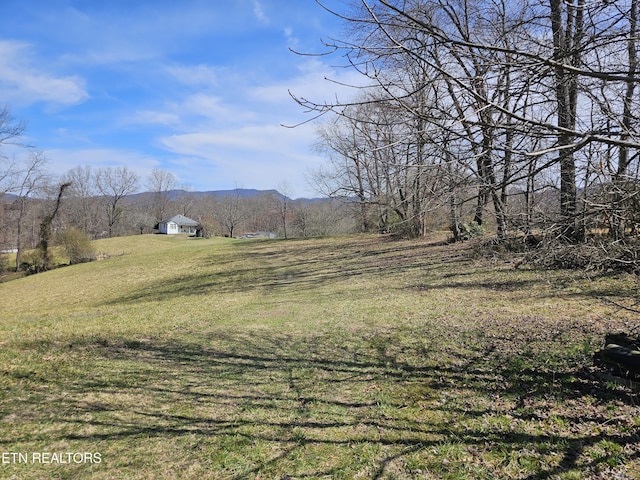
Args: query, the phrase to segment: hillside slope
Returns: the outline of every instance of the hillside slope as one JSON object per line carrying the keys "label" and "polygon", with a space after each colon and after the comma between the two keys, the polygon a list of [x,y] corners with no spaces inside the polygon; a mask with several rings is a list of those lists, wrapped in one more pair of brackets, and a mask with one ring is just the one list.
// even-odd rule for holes
{"label": "hillside slope", "polygon": [[[634,317],[602,301],[635,302],[637,280],[630,276],[586,278],[578,272],[545,272],[514,269],[508,264],[473,259],[469,245],[445,245],[440,238],[396,242],[385,237],[363,236],[301,240],[262,240],[200,239],[160,236],[139,236],[98,241],[97,250],[111,255],[107,260],[64,268],[0,284],[0,439],[4,452],[23,452],[26,456],[7,457],[0,476],[28,479],[53,478],[230,478],[636,478],[640,473],[640,444],[636,397],[630,392],[600,384],[591,375],[591,357],[605,331],[621,328]],[[92,453],[90,457],[73,457],[78,452]]]}

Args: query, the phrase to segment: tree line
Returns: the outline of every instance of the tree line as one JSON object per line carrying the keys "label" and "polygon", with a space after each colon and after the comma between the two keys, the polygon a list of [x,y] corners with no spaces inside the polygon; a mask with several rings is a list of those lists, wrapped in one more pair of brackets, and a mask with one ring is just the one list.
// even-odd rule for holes
{"label": "tree line", "polygon": [[[106,167],[78,166],[62,174],[49,172],[45,153],[21,142],[27,125],[14,117],[7,106],[0,110],[0,220],[0,266],[4,266],[1,256],[10,252],[16,254],[15,269],[29,268],[34,271],[46,270],[50,262],[49,246],[58,243],[69,247],[68,251],[77,250],[83,237],[89,240],[107,237],[152,233],[158,222],[180,213],[201,223],[203,235],[235,237],[247,232],[266,231],[285,237],[326,235],[352,232],[354,228],[350,206],[339,200],[313,201],[291,199],[275,191],[266,192],[253,196],[243,196],[238,188],[224,195],[203,194],[178,185],[176,177],[168,170],[155,167],[145,179],[126,166],[110,166]],[[77,252],[77,261],[83,261],[83,252]],[[34,249],[37,253],[24,256],[24,252]],[[16,155],[7,155],[7,148]]]}
{"label": "tree line", "polygon": [[327,194],[357,198],[361,230],[397,229],[409,235],[425,235],[435,214],[446,218],[454,239],[461,239],[473,228],[491,227],[498,239],[544,236],[577,243],[598,232],[621,242],[637,237],[640,226],[639,140],[638,57],[638,0],[596,1],[568,0],[356,0],[347,11],[333,11],[345,24],[344,38],[325,40],[326,55],[339,54],[363,79],[350,99],[328,101],[294,96],[295,101],[320,115],[332,113],[318,128],[318,146],[331,160],[314,175],[317,186]]}

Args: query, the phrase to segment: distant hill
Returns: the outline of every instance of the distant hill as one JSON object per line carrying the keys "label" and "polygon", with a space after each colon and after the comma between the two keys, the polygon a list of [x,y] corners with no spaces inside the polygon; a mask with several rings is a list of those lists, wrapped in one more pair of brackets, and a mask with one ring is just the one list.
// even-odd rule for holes
{"label": "distant hill", "polygon": [[197,192],[193,192],[182,190],[175,190],[169,191],[169,198],[173,199],[177,197],[186,195],[203,196],[213,196],[219,198],[231,196],[236,196],[240,198],[250,198],[267,194],[274,194],[280,196],[282,195],[276,190],[262,190],[252,189],[236,188],[238,189]]}
{"label": "distant hill", "polygon": [[0,200],[2,200],[8,202],[12,202],[17,199],[17,196],[13,194],[8,193],[2,194],[0,192]]}
{"label": "distant hill", "polygon": [[[183,197],[194,197],[199,198],[208,196],[212,196],[217,198],[221,198],[229,196],[237,196],[241,198],[250,198],[268,194],[274,194],[281,197],[285,197],[281,193],[274,189],[268,190],[237,188],[238,189],[207,191],[190,191],[181,189],[171,190],[168,193],[168,199],[173,200]],[[139,201],[153,196],[154,192],[141,192],[129,195],[126,198]],[[289,199],[311,203],[320,202],[329,200],[326,198],[317,197],[315,198],[307,198]],[[18,196],[7,193],[0,196],[1,199],[7,202],[13,202]]]}
{"label": "distant hill", "polygon": [[[274,194],[280,197],[285,197],[281,193],[274,189],[268,190],[237,188],[238,189],[207,191],[191,191],[179,189],[168,191],[168,199],[173,200],[183,197],[194,197],[199,198],[209,196],[220,198],[232,196],[237,196],[240,198],[250,198],[260,196],[267,194]],[[290,200],[296,200],[310,203],[315,202],[327,201],[329,198],[303,198],[293,199],[286,197]],[[154,194],[153,192],[142,192],[127,196],[130,198],[139,200]]]}

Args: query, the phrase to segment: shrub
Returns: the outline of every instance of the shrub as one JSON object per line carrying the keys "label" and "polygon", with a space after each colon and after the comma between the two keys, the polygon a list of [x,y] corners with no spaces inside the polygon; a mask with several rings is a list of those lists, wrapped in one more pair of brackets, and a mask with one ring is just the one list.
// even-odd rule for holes
{"label": "shrub", "polygon": [[59,243],[63,246],[65,252],[69,258],[70,265],[95,260],[96,256],[95,249],[88,235],[83,231],[74,227],[70,227],[59,234],[58,239]]}
{"label": "shrub", "polygon": [[482,236],[486,233],[483,226],[474,221],[469,223],[465,223],[461,225],[460,240],[468,240]]}
{"label": "shrub", "polygon": [[37,250],[31,250],[25,252],[21,254],[20,269],[28,275],[34,274],[42,272],[46,270],[46,264],[43,257],[41,252]]}

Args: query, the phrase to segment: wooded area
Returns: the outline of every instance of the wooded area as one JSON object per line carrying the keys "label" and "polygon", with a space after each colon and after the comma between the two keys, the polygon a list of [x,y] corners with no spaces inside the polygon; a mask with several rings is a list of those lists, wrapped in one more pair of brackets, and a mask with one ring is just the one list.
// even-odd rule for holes
{"label": "wooded area", "polygon": [[[155,169],[147,180],[146,191],[139,194],[141,179],[127,167],[93,169],[88,166],[76,167],[61,177],[52,175],[45,170],[43,154],[29,155],[26,164],[11,164],[11,178],[5,178],[4,191],[0,190],[0,261],[3,253],[16,252],[15,268],[39,272],[46,255],[25,258],[23,252],[43,246],[58,244],[67,245],[72,249],[78,248],[83,236],[87,240],[108,237],[152,233],[159,221],[180,213],[199,222],[204,236],[223,236],[236,237],[248,232],[272,232],[283,237],[290,236],[303,237],[354,232],[354,224],[350,205],[340,200],[293,200],[275,191],[245,193],[240,189],[223,192],[193,192],[176,187],[172,174],[166,170]],[[79,253],[78,261],[82,261],[83,255]]]}
{"label": "wooded area", "polygon": [[[5,107],[5,116],[0,118],[0,134],[7,132],[0,140],[6,146],[16,146],[23,150],[19,157],[0,156],[0,271],[7,267],[34,272],[44,270],[49,262],[48,247],[57,243],[64,245],[73,263],[85,260],[85,246],[90,239],[147,233],[152,233],[157,222],[177,214],[185,215],[199,222],[205,236],[238,236],[248,232],[264,231],[286,236],[304,237],[354,232],[350,204],[339,200],[293,200],[277,191],[253,192],[249,195],[241,189],[219,192],[192,192],[188,188],[178,186],[172,172],[157,168],[144,180],[128,167],[102,167],[78,166],[60,176],[46,170],[46,154],[20,143],[25,127],[10,115],[10,111]],[[1,260],[5,253],[16,253],[15,264],[8,266]],[[37,248],[41,250],[26,257],[22,253]]]}
{"label": "wooded area", "polygon": [[638,141],[638,1],[590,2],[583,0],[403,0],[353,1],[349,10],[332,12],[345,22],[344,38],[324,40],[325,55],[344,60],[343,64],[362,74],[352,98],[332,100],[293,97],[301,106],[329,119],[320,127],[318,148],[330,155],[330,164],[316,173],[316,183],[327,194],[358,198],[361,229],[397,230],[409,235],[424,235],[436,212],[446,213],[454,239],[462,239],[473,230],[489,228],[500,241],[513,236],[559,239],[578,243],[597,233],[622,243],[636,238],[640,224]]}

